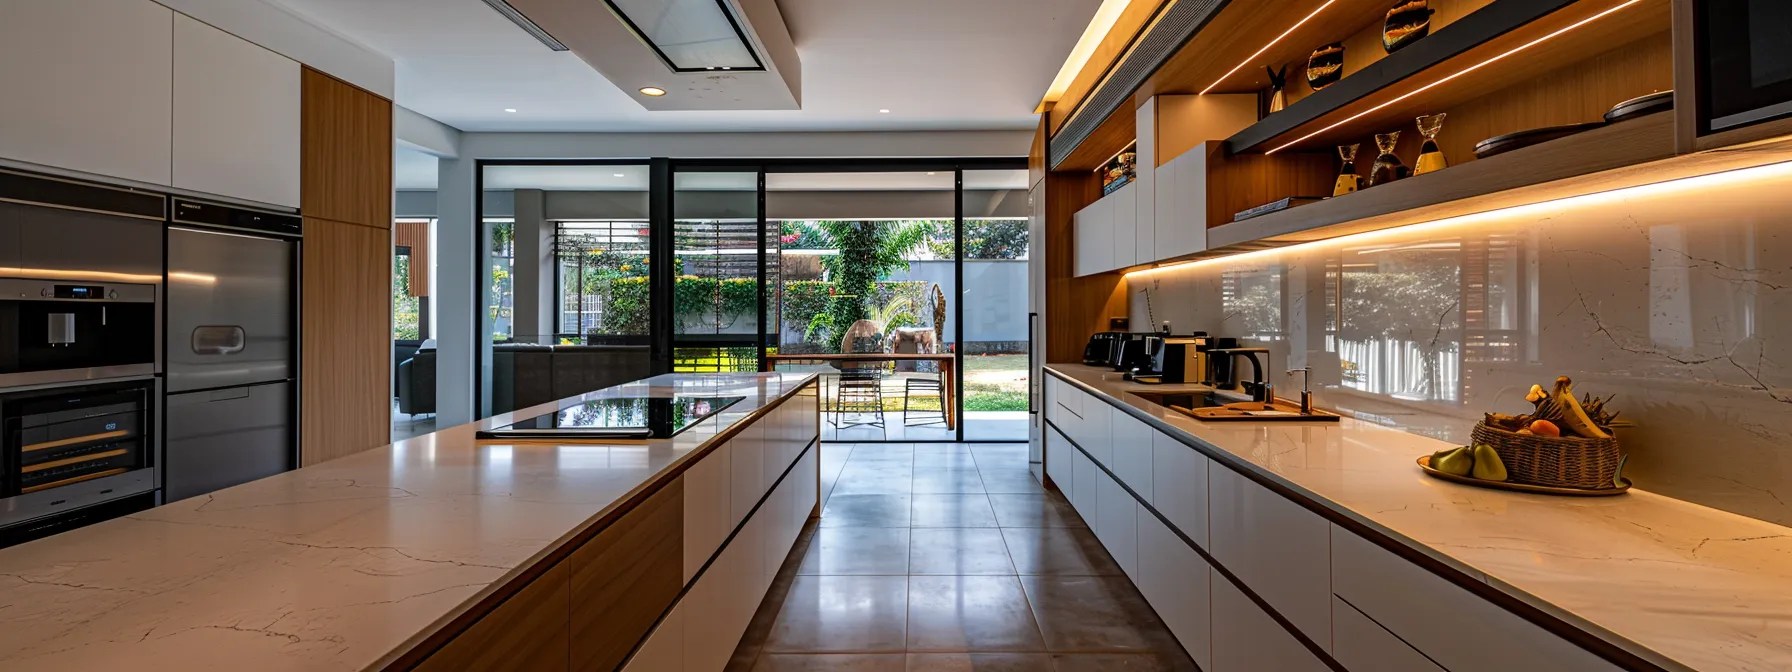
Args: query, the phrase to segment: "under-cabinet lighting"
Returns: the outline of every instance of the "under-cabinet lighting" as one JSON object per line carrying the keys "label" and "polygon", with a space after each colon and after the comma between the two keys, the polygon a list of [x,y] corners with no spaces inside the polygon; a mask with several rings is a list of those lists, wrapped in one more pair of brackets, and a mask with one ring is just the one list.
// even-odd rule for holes
{"label": "under-cabinet lighting", "polygon": [[1125,10],[1132,0],[1104,0],[1061,67],[1034,113],[1042,113],[1046,105],[1058,101],[1064,94]]}
{"label": "under-cabinet lighting", "polygon": [[1252,54],[1200,92],[1200,95],[1204,95],[1246,66],[1250,64],[1261,55],[1327,8],[1336,2],[1336,0],[1328,0],[1317,8]]}
{"label": "under-cabinet lighting", "polygon": [[1412,91],[1387,101],[1275,148],[1264,153],[1270,154],[1300,143],[1383,109],[1496,62],[1562,35],[1633,5],[1637,4],[1643,0],[1627,0],[1622,3],[1570,25],[1543,36]]}
{"label": "under-cabinet lighting", "polygon": [[1268,256],[1298,252],[1316,247],[1361,244],[1380,237],[1411,234],[1440,229],[1487,223],[1509,219],[1559,214],[1560,210],[1606,205],[1637,197],[1670,195],[1755,182],[1792,180],[1792,160],[1776,163],[1548,200],[1452,217],[1273,248],[1210,258],[1163,263],[1153,268],[1126,273],[1126,277],[1217,263],[1235,263]]}

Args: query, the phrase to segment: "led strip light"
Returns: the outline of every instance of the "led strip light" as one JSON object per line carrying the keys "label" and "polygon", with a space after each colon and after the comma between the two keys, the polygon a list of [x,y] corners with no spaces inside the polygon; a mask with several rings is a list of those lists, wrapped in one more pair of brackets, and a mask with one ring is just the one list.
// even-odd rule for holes
{"label": "led strip light", "polygon": [[1256,59],[1273,46],[1278,43],[1324,10],[1336,2],[1336,0],[1327,0],[1327,1],[1258,50],[1235,66],[1207,87],[1201,91],[1199,95],[1205,95],[1220,84]]}

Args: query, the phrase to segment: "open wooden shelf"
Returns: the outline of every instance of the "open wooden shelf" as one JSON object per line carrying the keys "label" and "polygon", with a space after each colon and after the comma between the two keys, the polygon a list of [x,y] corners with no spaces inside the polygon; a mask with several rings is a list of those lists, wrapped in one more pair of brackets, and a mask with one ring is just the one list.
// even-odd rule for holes
{"label": "open wooden shelf", "polygon": [[[1281,151],[1331,151],[1336,144],[1359,141],[1370,134],[1394,130],[1410,130],[1414,117],[1444,110],[1523,83],[1543,73],[1658,35],[1665,45],[1670,24],[1670,0],[1496,0],[1443,27],[1405,49],[1377,61],[1321,91],[1310,94],[1227,139],[1227,150],[1233,154]],[[1439,85],[1434,83],[1615,8],[1613,12]],[[1596,121],[1596,116],[1559,121]],[[1599,101],[1607,106],[1624,100]]]}
{"label": "open wooden shelf", "polygon": [[[1547,142],[1295,208],[1211,228],[1208,232],[1209,249],[1199,256],[1213,256],[1319,240],[1440,219],[1673,178],[1672,172],[1653,173],[1641,165],[1674,157],[1674,114],[1664,112]],[[1625,171],[1626,177],[1614,181],[1606,171]]]}

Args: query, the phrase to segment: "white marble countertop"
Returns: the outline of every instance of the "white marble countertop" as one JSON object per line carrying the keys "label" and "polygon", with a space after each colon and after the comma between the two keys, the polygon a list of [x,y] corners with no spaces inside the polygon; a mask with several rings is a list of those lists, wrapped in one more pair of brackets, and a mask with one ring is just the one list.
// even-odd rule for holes
{"label": "white marble countertop", "polygon": [[1187,434],[1218,459],[1267,478],[1563,620],[1669,670],[1752,671],[1792,669],[1792,529],[1647,492],[1645,483],[1622,496],[1598,498],[1548,497],[1477,488],[1423,476],[1414,460],[1451,444],[1399,430],[1347,418],[1337,423],[1203,423],[1131,394],[1153,389],[1125,381],[1109,370],[1073,364],[1051,364],[1048,368]]}
{"label": "white marble countertop", "polygon": [[[0,551],[0,670],[357,670],[379,667],[424,638],[699,450],[722,431],[803,386],[812,374],[664,375],[426,435]],[[474,431],[596,398],[678,394],[746,398],[671,439],[629,444],[527,445],[475,444]]]}

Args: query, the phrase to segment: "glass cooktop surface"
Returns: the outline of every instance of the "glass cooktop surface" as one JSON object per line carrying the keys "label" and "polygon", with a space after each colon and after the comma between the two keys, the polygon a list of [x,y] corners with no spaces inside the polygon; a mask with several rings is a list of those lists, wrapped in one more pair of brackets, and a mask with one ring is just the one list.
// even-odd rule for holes
{"label": "glass cooktop surface", "polygon": [[744,397],[696,397],[650,398],[639,397],[591,400],[553,412],[476,433],[478,439],[573,440],[622,439],[646,440],[669,438],[744,399]]}

